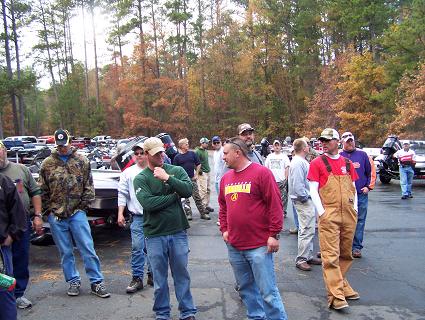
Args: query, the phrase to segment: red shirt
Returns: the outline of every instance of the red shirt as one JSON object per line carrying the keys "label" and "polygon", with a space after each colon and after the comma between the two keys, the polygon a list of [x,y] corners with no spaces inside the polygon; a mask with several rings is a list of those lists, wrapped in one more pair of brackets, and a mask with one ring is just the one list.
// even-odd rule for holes
{"label": "red shirt", "polygon": [[[309,173],[308,171],[307,180],[319,182],[319,189],[324,186],[327,182],[329,175],[323,160],[319,156],[310,163]],[[337,175],[350,175],[353,182],[357,180],[358,176],[353,164],[350,160],[350,171],[348,174],[346,168],[346,163],[343,157],[339,155],[338,159],[334,159],[327,157],[332,170],[332,174]]]}
{"label": "red shirt", "polygon": [[228,231],[229,236],[228,240],[231,245],[240,250],[246,250],[266,246],[268,238],[280,232],[283,226],[283,210],[279,190],[272,173],[269,169],[256,163],[251,163],[248,167],[238,173],[233,170],[228,171],[221,179],[220,184],[219,202],[220,208],[219,216],[221,232]]}

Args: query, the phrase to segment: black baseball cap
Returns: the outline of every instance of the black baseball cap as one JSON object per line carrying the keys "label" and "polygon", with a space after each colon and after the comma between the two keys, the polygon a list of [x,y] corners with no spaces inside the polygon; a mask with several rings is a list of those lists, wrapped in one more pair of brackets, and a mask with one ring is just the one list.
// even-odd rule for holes
{"label": "black baseball cap", "polygon": [[68,131],[63,129],[57,129],[54,134],[55,144],[58,146],[65,146],[69,145],[70,136]]}

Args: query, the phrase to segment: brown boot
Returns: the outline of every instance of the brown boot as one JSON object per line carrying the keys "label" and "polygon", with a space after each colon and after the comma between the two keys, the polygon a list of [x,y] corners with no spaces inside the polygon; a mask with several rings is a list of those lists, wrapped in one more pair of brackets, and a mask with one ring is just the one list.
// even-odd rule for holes
{"label": "brown boot", "polygon": [[201,219],[207,220],[211,220],[211,219],[208,213],[203,213],[205,214],[201,214]]}

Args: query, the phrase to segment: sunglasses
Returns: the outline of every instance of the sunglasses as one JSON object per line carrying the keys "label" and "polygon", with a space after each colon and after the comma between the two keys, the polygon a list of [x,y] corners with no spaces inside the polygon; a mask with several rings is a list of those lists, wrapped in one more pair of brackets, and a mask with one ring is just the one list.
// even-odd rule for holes
{"label": "sunglasses", "polygon": [[352,138],[353,139],[354,138],[353,135],[344,135],[343,134],[342,139],[348,138]]}
{"label": "sunglasses", "polygon": [[134,155],[139,156],[140,155],[144,155],[144,154],[143,150],[142,152],[134,152]]}
{"label": "sunglasses", "polygon": [[216,144],[221,144],[221,141],[217,141],[213,142],[214,146]]}

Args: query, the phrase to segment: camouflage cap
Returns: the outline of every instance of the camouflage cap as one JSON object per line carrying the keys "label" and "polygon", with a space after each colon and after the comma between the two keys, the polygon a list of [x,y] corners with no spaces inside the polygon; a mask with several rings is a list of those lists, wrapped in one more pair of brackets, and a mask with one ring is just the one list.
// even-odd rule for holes
{"label": "camouflage cap", "polygon": [[205,137],[201,138],[200,141],[201,145],[203,143],[207,143],[208,144],[209,143],[209,139]]}
{"label": "camouflage cap", "polygon": [[331,128],[327,128],[323,130],[319,138],[319,140],[338,140],[339,142],[340,138],[339,133],[334,129]]}
{"label": "camouflage cap", "polygon": [[241,134],[245,131],[255,131],[255,130],[250,124],[246,123],[243,123],[239,125],[237,129],[239,135]]}

